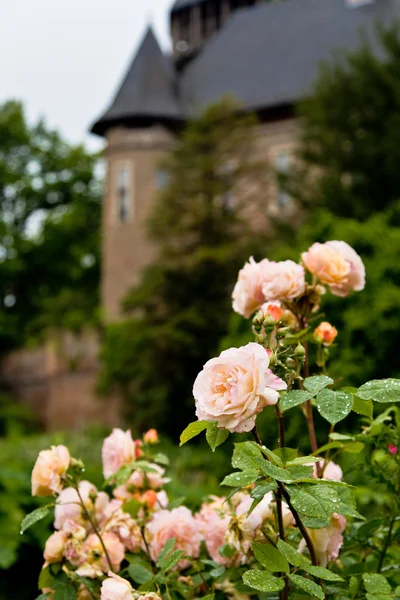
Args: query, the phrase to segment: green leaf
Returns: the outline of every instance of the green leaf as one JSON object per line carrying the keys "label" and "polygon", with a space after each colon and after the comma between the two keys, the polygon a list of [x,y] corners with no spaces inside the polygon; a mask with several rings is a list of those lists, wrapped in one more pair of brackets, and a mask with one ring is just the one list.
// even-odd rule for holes
{"label": "green leaf", "polygon": [[215,452],[216,448],[223,443],[224,443],[229,436],[229,431],[222,429],[218,428],[218,424],[214,422],[209,425],[206,431],[206,439],[209,445],[213,452]]}
{"label": "green leaf", "polygon": [[383,575],[379,574],[374,574],[364,573],[362,577],[363,577],[364,586],[367,592],[369,592],[373,594],[377,593],[390,594],[391,592],[391,587],[388,581]]}
{"label": "green leaf", "polygon": [[48,593],[44,594],[40,594],[35,600],[48,600],[48,599],[50,596],[50,594]]}
{"label": "green leaf", "polygon": [[284,412],[296,406],[300,405],[313,397],[313,395],[306,391],[302,390],[292,390],[282,395],[279,402],[279,406],[282,412]]}
{"label": "green leaf", "polygon": [[185,551],[181,550],[176,550],[164,558],[160,561],[158,561],[158,563],[161,569],[165,572],[173,569],[178,563],[182,557]]}
{"label": "green leaf", "polygon": [[56,581],[53,585],[53,589],[55,593],[52,597],[55,600],[76,600],[77,596],[77,591],[71,580],[67,581],[61,580],[63,581]]}
{"label": "green leaf", "polygon": [[357,396],[363,400],[373,400],[379,403],[391,403],[400,402],[400,380],[391,378],[387,379],[370,381],[358,388],[357,392]]}
{"label": "green leaf", "polygon": [[[26,515],[21,524],[21,534],[25,532],[29,528],[36,523],[44,518],[48,515],[50,511],[48,506],[44,506],[39,508],[38,508],[33,511],[27,515]],[[49,505],[50,507],[54,505]]]}
{"label": "green leaf", "polygon": [[306,465],[309,463],[316,463],[322,460],[323,460],[323,458],[319,456],[303,456],[292,459],[288,463],[287,461],[286,467],[297,465]]}
{"label": "green leaf", "polygon": [[356,596],[359,590],[360,586],[360,581],[357,577],[353,576],[350,578],[349,587],[349,591],[352,598]]}
{"label": "green leaf", "polygon": [[311,562],[305,557],[298,552],[291,546],[287,543],[282,540],[278,540],[277,547],[281,553],[287,560],[290,564],[296,567],[300,567],[304,568],[304,565],[311,565]]}
{"label": "green leaf", "polygon": [[174,547],[176,542],[176,538],[171,538],[167,540],[167,541],[160,552],[157,561],[157,566],[159,566],[161,561],[172,551]]}
{"label": "green leaf", "polygon": [[287,560],[280,551],[276,549],[272,546],[268,544],[253,543],[252,547],[255,557],[260,564],[268,570],[272,572],[282,572],[287,573],[290,571],[289,564]]}
{"label": "green leaf", "polygon": [[334,380],[327,376],[315,376],[313,377],[309,377],[304,380],[304,386],[306,390],[315,396],[322,390],[328,386],[333,384]]}
{"label": "green leaf", "polygon": [[262,483],[258,485],[251,491],[250,496],[255,499],[262,499],[268,493],[275,490],[277,486],[277,485],[274,480],[274,482],[264,483]]}
{"label": "green leaf", "polygon": [[340,576],[325,568],[320,566],[315,566],[311,565],[303,568],[306,572],[318,578],[330,581],[338,582],[344,580]]}
{"label": "green leaf", "polygon": [[261,464],[261,468],[264,474],[272,478],[277,481],[290,482],[294,482],[295,480],[293,475],[290,471],[276,466],[269,462],[265,461],[265,464]]}
{"label": "green leaf", "polygon": [[209,594],[206,596],[204,596],[202,600],[214,600],[215,598],[215,594]]}
{"label": "green leaf", "polygon": [[150,570],[143,566],[139,564],[132,563],[128,567],[128,572],[133,581],[138,584],[143,584],[147,583],[153,579],[153,574]]}
{"label": "green leaf", "polygon": [[42,569],[39,576],[38,585],[39,588],[48,588],[52,587],[54,581],[54,577],[53,576],[50,572],[50,570],[49,566],[43,569]]}
{"label": "green leaf", "polygon": [[316,400],[317,408],[322,417],[323,417],[330,423],[334,425],[345,418],[350,413],[352,409],[354,397],[350,394],[344,392],[340,390],[339,391],[335,391],[328,389],[323,389],[318,395]]}
{"label": "green leaf", "polygon": [[295,465],[291,466],[287,465],[286,468],[290,473],[292,475],[293,481],[298,481],[302,479],[313,477],[313,467],[309,465]]}
{"label": "green leaf", "polygon": [[165,466],[168,466],[170,463],[169,459],[165,454],[161,453],[157,453],[153,458],[153,461],[158,464]]}
{"label": "green leaf", "polygon": [[259,476],[259,471],[253,470],[246,470],[240,472],[232,473],[226,476],[220,485],[223,486],[235,487],[240,486],[245,486],[249,485],[255,481]]}
{"label": "green leaf", "polygon": [[210,571],[210,573],[211,577],[216,578],[220,577],[224,574],[226,569],[225,568],[224,566],[218,566]]}
{"label": "green leaf", "polygon": [[203,431],[209,427],[211,422],[207,421],[197,421],[190,423],[182,433],[180,437],[180,446],[186,443],[191,439],[197,436]]}
{"label": "green leaf", "polygon": [[293,575],[289,574],[288,577],[295,585],[309,594],[309,595],[317,597],[320,600],[324,600],[325,596],[324,592],[321,586],[310,580],[298,575]]}
{"label": "green leaf", "polygon": [[247,441],[248,442],[235,443],[234,448],[232,459],[232,467],[243,470],[250,469],[255,469],[259,468],[263,465],[265,461],[262,456],[260,448],[251,442]]}
{"label": "green leaf", "polygon": [[355,441],[348,444],[344,444],[342,450],[342,451],[347,453],[358,454],[364,449],[365,445],[363,442],[359,441]]}
{"label": "green leaf", "polygon": [[256,590],[264,592],[275,592],[280,591],[284,588],[284,584],[283,580],[269,574],[264,571],[254,570],[250,570],[243,574],[243,580],[245,584]]}
{"label": "green leaf", "polygon": [[283,447],[285,448],[276,448],[274,451],[274,455],[279,457],[281,460],[283,465],[286,465],[287,463],[296,464],[302,464],[301,462],[299,463],[294,462],[297,461],[299,457],[298,456],[298,449],[289,448]]}
{"label": "green leaf", "polygon": [[315,485],[309,484],[298,484],[296,487],[288,486],[292,504],[295,509],[301,513],[310,517],[317,518],[326,518],[336,511],[339,505],[339,499],[336,491],[331,487],[319,484]]}
{"label": "green leaf", "polygon": [[364,400],[356,395],[354,397],[353,409],[352,410],[358,414],[365,416],[371,419],[373,418],[373,404],[372,400]]}
{"label": "green leaf", "polygon": [[369,600],[393,600],[393,596],[391,595],[386,594],[382,593],[383,594],[377,593],[372,594],[370,593],[366,593],[366,599]]}
{"label": "green leaf", "polygon": [[280,456],[266,447],[261,447],[260,449],[263,454],[268,457],[270,461],[274,464],[278,466],[283,466],[283,462]]}
{"label": "green leaf", "polygon": [[142,505],[139,501],[134,498],[124,503],[121,508],[122,508],[123,512],[127,513],[128,514],[134,518],[136,517]]}

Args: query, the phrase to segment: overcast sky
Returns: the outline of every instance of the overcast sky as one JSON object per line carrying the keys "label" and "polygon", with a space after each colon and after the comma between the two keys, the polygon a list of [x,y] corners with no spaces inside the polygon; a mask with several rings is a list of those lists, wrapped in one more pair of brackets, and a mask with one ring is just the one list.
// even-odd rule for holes
{"label": "overcast sky", "polygon": [[43,115],[51,126],[59,129],[65,137],[74,142],[84,141],[93,148],[98,147],[95,136],[88,134],[88,127],[108,105],[149,23],[153,25],[162,46],[169,50],[168,11],[174,0],[0,0],[0,102],[13,98],[23,101],[30,121]]}

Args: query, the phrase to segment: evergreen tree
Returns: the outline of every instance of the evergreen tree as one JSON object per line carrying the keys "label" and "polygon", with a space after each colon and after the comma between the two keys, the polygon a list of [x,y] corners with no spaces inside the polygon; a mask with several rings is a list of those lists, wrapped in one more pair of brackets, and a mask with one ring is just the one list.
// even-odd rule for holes
{"label": "evergreen tree", "polygon": [[101,386],[108,390],[113,383],[121,386],[129,400],[136,424],[164,426],[170,434],[177,434],[193,415],[192,384],[203,364],[217,350],[220,337],[224,334],[231,305],[230,295],[239,269],[252,252],[259,253],[261,245],[265,247],[268,174],[264,159],[260,162],[256,151],[257,133],[255,118],[238,116],[236,108],[231,102],[225,101],[210,108],[199,118],[188,124],[176,146],[163,165],[169,182],[158,198],[149,218],[149,234],[159,249],[158,259],[145,271],[138,287],[130,292],[123,304],[131,319],[107,328],[102,357],[104,362]]}

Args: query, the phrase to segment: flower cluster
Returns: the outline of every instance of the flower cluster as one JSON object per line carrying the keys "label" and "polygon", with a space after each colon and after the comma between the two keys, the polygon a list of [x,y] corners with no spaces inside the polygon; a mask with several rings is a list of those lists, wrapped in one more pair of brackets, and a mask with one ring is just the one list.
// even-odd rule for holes
{"label": "flower cluster", "polygon": [[[231,600],[249,600],[263,592],[279,593],[280,600],[288,600],[293,586],[316,598],[349,597],[343,580],[347,575],[339,556],[348,518],[353,520],[348,530],[357,530],[363,517],[357,511],[355,494],[343,481],[342,468],[331,459],[342,450],[351,453],[361,452],[371,430],[380,435],[383,424],[391,421],[390,409],[372,422],[372,401],[385,403],[400,396],[400,380],[372,381],[358,388],[340,388],[327,372],[326,363],[339,331],[317,314],[326,288],[340,298],[365,287],[365,271],[360,256],[345,242],[314,243],[302,256],[302,263],[249,260],[241,271],[233,293],[233,309],[247,318],[253,315],[252,328],[256,340],[238,348],[230,348],[207,362],[195,380],[193,390],[198,420],[187,427],[180,438],[183,444],[203,431],[213,451],[233,433],[252,433],[252,439],[236,443],[232,461],[235,471],[224,478],[222,485],[233,489],[230,494],[199,499],[195,512],[181,502],[171,502],[165,488],[171,480],[166,475],[167,457],[155,449],[159,436],[154,428],[135,441],[130,431],[115,429],[104,441],[102,451],[104,484],[101,490],[82,478],[83,466],[63,445],[40,452],[32,474],[32,495],[55,496],[54,531],[44,548],[43,595],[58,600],[60,586],[74,586],[78,600],[190,600],[224,598]],[[286,411],[301,408],[310,442],[309,454],[303,457],[296,449],[284,447]],[[394,513],[385,542],[379,537],[379,557],[374,581],[368,577],[363,580],[368,599],[377,585],[384,586],[384,597],[390,598],[390,584],[380,572],[392,540],[396,519]],[[257,428],[257,415],[267,407],[273,407],[277,420],[277,447],[273,451],[264,445]],[[334,427],[352,411],[368,417],[369,423],[358,437],[335,433]],[[386,436],[383,460],[388,464],[387,479],[397,481],[393,474],[398,468],[398,435],[394,426]],[[313,416],[315,408],[329,424],[328,442],[319,448]],[[346,565],[350,574],[359,572],[357,549]],[[360,597],[357,576],[351,576],[352,597]],[[309,344],[315,345],[315,366],[310,365]],[[47,513],[39,508],[39,516],[27,516],[29,525]]]}

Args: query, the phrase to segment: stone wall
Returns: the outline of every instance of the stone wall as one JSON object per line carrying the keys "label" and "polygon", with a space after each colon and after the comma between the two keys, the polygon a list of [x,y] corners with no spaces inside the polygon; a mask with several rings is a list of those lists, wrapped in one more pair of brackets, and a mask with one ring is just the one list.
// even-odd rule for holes
{"label": "stone wall", "polygon": [[90,424],[99,423],[110,427],[118,425],[120,418],[120,401],[118,397],[98,398],[95,388],[99,365],[98,355],[99,345],[99,335],[93,331],[88,331],[78,335],[66,331],[51,336],[47,343],[34,349],[22,349],[15,351],[4,357],[0,363],[0,389],[5,392],[9,392],[16,401],[24,404],[31,408],[42,426],[47,430],[72,430],[83,429]]}

